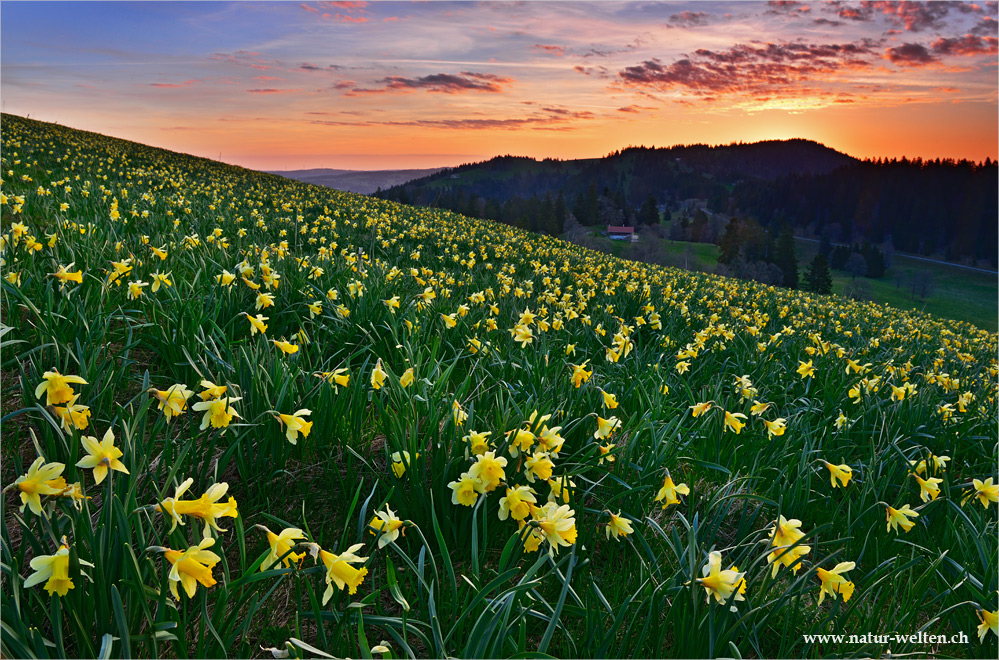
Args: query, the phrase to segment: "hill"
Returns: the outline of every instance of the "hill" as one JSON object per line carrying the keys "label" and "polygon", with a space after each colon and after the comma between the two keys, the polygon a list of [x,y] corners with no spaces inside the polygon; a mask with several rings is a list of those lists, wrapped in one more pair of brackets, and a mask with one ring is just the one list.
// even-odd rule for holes
{"label": "hill", "polygon": [[390,170],[347,170],[318,168],[314,169],[283,171],[269,171],[269,173],[304,182],[350,192],[365,194],[374,193],[381,188],[387,188],[403,184],[411,180],[428,176],[440,171],[443,168]]}
{"label": "hill", "polygon": [[584,225],[657,223],[666,212],[693,213],[696,207],[753,220],[765,228],[791,225],[799,235],[827,235],[832,241],[881,243],[892,240],[898,250],[945,260],[979,262],[995,268],[999,260],[999,237],[995,220],[999,215],[999,167],[993,162],[898,160],[861,161],[809,140],[785,140],[711,147],[699,145],[658,148],[631,147],[599,159],[559,161],[506,156],[443,171],[384,191],[383,198],[446,209],[560,236],[569,214]]}
{"label": "hill", "polygon": [[501,224],[325,188],[89,133],[2,115],[0,356],[2,397],[0,654],[4,657],[590,657],[865,657],[926,654],[921,636],[859,642],[815,635],[932,630],[936,655],[996,658],[997,512],[997,336],[968,324],[884,306],[629,261]]}

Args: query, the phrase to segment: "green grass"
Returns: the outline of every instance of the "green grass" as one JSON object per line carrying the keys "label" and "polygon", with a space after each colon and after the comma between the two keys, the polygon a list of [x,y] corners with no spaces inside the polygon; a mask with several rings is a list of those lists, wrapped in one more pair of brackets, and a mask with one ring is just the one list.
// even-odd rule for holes
{"label": "green grass", "polygon": [[[927,262],[895,254],[893,267],[881,279],[864,278],[868,285],[872,300],[899,308],[920,311],[939,317],[968,322],[995,333],[999,327],[999,274],[973,271],[950,265]],[[932,275],[934,286],[931,294],[925,300],[915,299],[903,283],[899,288],[894,277],[899,272],[903,273],[906,281],[916,272],[926,272]],[[808,264],[818,250],[818,243],[799,240],[796,244],[797,254],[803,275]],[[853,281],[852,274],[841,270],[833,270],[833,294],[841,294]]]}
{"label": "green grass", "polygon": [[[898,308],[928,313],[936,317],[964,321],[995,333],[999,327],[999,275],[967,270],[951,265],[926,262],[895,254],[895,263],[882,279],[864,278],[872,301]],[[718,249],[714,244],[661,240],[644,234],[640,240],[653,243],[655,251],[666,251],[676,262],[687,247],[697,260],[693,267],[711,271],[717,263]],[[907,282],[912,274],[921,271],[931,273],[934,284],[931,294],[925,300],[914,298],[904,283],[898,288],[895,278],[896,272],[902,272]],[[808,264],[818,251],[818,243],[798,239],[796,246],[800,277],[804,277]],[[833,294],[842,295],[849,290],[854,278],[852,274],[842,270],[833,270]],[[628,258],[638,249],[638,245],[611,241],[612,255]]]}

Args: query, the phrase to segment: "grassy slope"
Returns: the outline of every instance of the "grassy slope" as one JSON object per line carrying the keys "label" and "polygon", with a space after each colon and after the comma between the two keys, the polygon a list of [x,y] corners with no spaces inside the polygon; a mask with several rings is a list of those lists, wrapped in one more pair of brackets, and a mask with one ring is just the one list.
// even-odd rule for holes
{"label": "grassy slope", "polygon": [[[14,375],[20,407],[4,419],[5,485],[39,454],[65,463],[65,476],[96,496],[78,511],[67,502],[45,503],[54,515],[13,517],[18,498],[0,494],[5,658],[46,652],[35,632],[56,638],[53,655],[96,657],[103,639],[116,638],[111,655],[195,657],[251,656],[294,635],[337,657],[364,657],[383,638],[399,656],[522,657],[534,652],[571,657],[756,657],[881,656],[884,646],[807,645],[803,633],[886,631],[968,632],[973,642],[934,649],[963,657],[996,657],[994,636],[977,643],[975,609],[996,607],[996,507],[958,504],[971,479],[995,476],[995,338],[957,324],[860,303],[619,260],[496,224],[346,194],[4,116],[7,272],[23,274],[23,283],[0,282],[3,319],[14,319],[0,359]],[[499,515],[501,487],[468,506],[455,504],[448,484],[472,466],[463,435],[488,430],[509,485],[533,483],[540,500],[566,498],[576,515],[573,539],[550,559],[545,548],[521,556],[516,523]],[[173,530],[155,507],[185,475],[196,479],[190,497],[224,481],[240,509],[214,547],[226,560],[214,569],[218,583],[175,602],[166,595],[167,561],[149,546],[185,547],[201,538],[200,520]],[[86,379],[78,392],[93,413],[88,434],[113,429],[128,467],[96,488],[89,471],[78,468],[78,431],[61,431],[35,397],[35,386],[52,366]],[[260,571],[269,544],[254,524],[303,528],[311,539],[335,552],[361,542],[368,575],[355,595],[338,588],[329,605],[320,606],[325,570],[308,557],[301,567]],[[168,425],[147,388],[198,384],[203,377],[227,386],[242,418],[229,429],[198,429],[200,413],[189,410]],[[504,433],[526,428],[532,410],[553,415],[565,441],[551,468],[567,489],[528,476]],[[95,563],[92,581],[80,578],[66,599],[56,602],[41,586],[23,587],[31,556],[53,551],[62,532],[81,559]],[[713,550],[746,573],[747,593],[737,612],[707,600],[697,580]],[[803,570],[771,572],[765,547],[777,515],[801,519],[809,551]],[[262,303],[248,283],[218,284],[223,269],[241,273],[263,285],[264,265],[280,274],[265,336],[252,334],[244,316]],[[930,453],[951,455],[939,499],[923,504],[909,462]],[[847,604],[834,596],[818,604],[817,568],[853,561],[856,592]],[[133,299],[105,273],[131,253],[128,280],[150,280],[154,270],[172,272],[173,284]],[[384,505],[409,522],[406,535],[381,548],[364,527]],[[921,515],[910,534],[886,531],[884,501],[917,505]],[[308,408],[315,427],[293,446],[272,414]],[[54,232],[56,241],[37,250],[11,239],[15,215],[38,237]],[[851,465],[856,478],[845,488],[833,488],[820,457]],[[691,493],[665,508],[654,498],[667,472]],[[531,345],[521,346],[510,336],[529,306],[537,316]],[[960,390],[974,396],[968,411],[945,423],[937,405],[956,402]],[[636,527],[628,539],[607,539],[609,515],[618,511]],[[881,383],[850,401],[861,375],[844,369],[847,358]],[[600,456],[597,414],[622,421]],[[71,262],[82,281],[58,287],[52,273]],[[336,387],[316,375],[343,366],[351,381]],[[414,457],[404,475],[387,466],[399,450]],[[746,428],[725,431],[725,411],[747,415]],[[180,639],[167,643],[145,633],[162,623]],[[889,385],[910,381],[915,391],[895,402]],[[299,342],[291,357],[270,342],[280,336]],[[587,383],[569,380],[578,361],[593,371]],[[770,437],[762,420],[785,420],[787,432]],[[371,385],[376,361],[390,373],[384,387]],[[749,416],[754,398],[771,403],[764,417]],[[631,352],[608,359],[616,334]],[[925,645],[901,643],[893,653],[925,653]],[[109,222],[112,196],[123,201],[121,219]],[[805,359],[818,369],[813,379],[798,375]],[[408,365],[417,377],[407,388],[398,379]],[[705,401],[714,407],[695,418],[690,406]],[[418,304],[427,288],[438,293],[430,307]],[[163,262],[150,255],[161,244],[170,252]],[[476,336],[489,350],[470,350]]]}
{"label": "grassy slope", "polygon": [[[917,310],[939,317],[969,322],[994,333],[999,327],[999,279],[997,275],[966,270],[950,265],[925,262],[896,254],[894,267],[882,279],[866,279],[872,301],[902,309]],[[658,248],[676,256],[680,256],[688,245],[702,268],[710,270],[717,264],[717,247],[712,244],[664,241],[643,235],[642,240],[658,243]],[[926,300],[914,300],[904,284],[897,289],[894,275],[899,269],[907,275],[917,271],[927,271],[932,274],[935,285],[933,292]],[[808,264],[817,252],[817,243],[799,240],[796,247],[802,277]],[[854,277],[846,271],[833,270],[833,293],[842,296]],[[638,245],[613,242],[611,248],[612,254],[628,259]]]}

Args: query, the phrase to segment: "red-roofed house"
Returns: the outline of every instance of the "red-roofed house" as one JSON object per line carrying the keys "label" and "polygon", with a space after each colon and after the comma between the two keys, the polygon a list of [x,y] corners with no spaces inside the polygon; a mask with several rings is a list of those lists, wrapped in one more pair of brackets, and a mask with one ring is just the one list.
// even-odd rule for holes
{"label": "red-roofed house", "polygon": [[612,240],[636,241],[638,237],[633,227],[627,226],[607,226],[607,236]]}

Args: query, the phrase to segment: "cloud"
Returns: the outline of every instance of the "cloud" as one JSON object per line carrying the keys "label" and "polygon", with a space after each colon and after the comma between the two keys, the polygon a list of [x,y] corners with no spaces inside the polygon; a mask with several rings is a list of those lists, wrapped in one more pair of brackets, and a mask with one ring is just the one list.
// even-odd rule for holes
{"label": "cloud", "polygon": [[309,120],[311,124],[357,128],[362,127],[411,127],[468,130],[513,130],[523,128],[531,128],[539,130],[549,130],[570,128],[569,120],[561,117],[539,116],[512,118],[464,118],[400,121],[374,121],[354,122],[330,120]]}
{"label": "cloud", "polygon": [[943,20],[949,12],[958,3],[944,2],[919,2],[903,0],[905,1],[885,1],[863,2],[862,7],[881,12],[887,19],[895,24],[904,26],[907,31],[917,32],[930,28],[938,29],[943,27]]}
{"label": "cloud", "polygon": [[985,16],[980,19],[978,24],[971,30],[971,34],[995,36],[999,31],[999,22],[994,18],[989,16]]}
{"label": "cloud", "polygon": [[923,66],[937,62],[937,58],[924,46],[916,43],[904,43],[900,46],[885,49],[885,58],[890,60],[893,64],[904,66]]}
{"label": "cloud", "polygon": [[797,16],[809,13],[811,12],[811,7],[803,3],[792,0],[771,0],[767,2],[768,9],[766,14],[780,14],[792,16]]}
{"label": "cloud", "polygon": [[560,57],[566,55],[566,50],[563,46],[546,44],[534,44],[533,49],[537,50]]}
{"label": "cloud", "polygon": [[669,18],[668,27],[692,27],[703,26],[708,23],[709,15],[705,12],[699,11],[695,12],[689,11],[672,14]]}
{"label": "cloud", "polygon": [[260,89],[251,89],[245,90],[249,93],[258,94],[276,94],[293,93],[300,92],[302,89],[287,89],[265,88]]}
{"label": "cloud", "polygon": [[988,37],[982,38],[973,34],[967,34],[963,37],[955,38],[945,38],[941,37],[932,42],[931,48],[934,53],[940,55],[952,55],[969,56],[985,54],[996,54],[999,50],[999,40],[995,37]]}
{"label": "cloud", "polygon": [[841,72],[871,67],[875,42],[864,40],[856,43],[830,44],[810,44],[794,42],[738,44],[724,51],[702,49],[669,63],[654,58],[618,71],[619,80],[626,86],[664,91],[678,91],[705,99],[713,99],[718,95],[783,96],[798,94],[808,85]]}
{"label": "cloud", "polygon": [[409,78],[401,76],[390,76],[379,81],[386,86],[379,89],[362,90],[355,88],[351,92],[370,93],[377,93],[392,90],[401,90],[424,89],[431,92],[446,93],[450,94],[466,92],[481,92],[498,93],[504,91],[505,87],[513,83],[514,79],[493,74],[470,72],[465,71],[458,74],[437,73],[415,78]]}
{"label": "cloud", "polygon": [[843,21],[834,20],[821,17],[813,20],[814,24],[818,25],[822,25],[832,27],[837,27],[843,25]]}
{"label": "cloud", "polygon": [[178,83],[150,83],[149,86],[157,88],[180,88],[189,86],[202,81],[199,79],[191,79]]}

